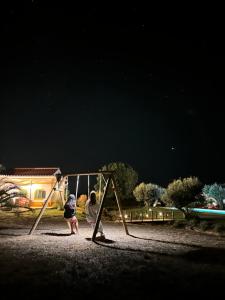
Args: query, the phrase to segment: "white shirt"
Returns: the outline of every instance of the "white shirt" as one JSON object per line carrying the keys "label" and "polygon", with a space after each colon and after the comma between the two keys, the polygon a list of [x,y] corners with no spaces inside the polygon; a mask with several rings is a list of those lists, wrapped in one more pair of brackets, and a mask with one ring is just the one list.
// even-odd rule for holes
{"label": "white shirt", "polygon": [[93,205],[90,203],[90,199],[88,200],[87,201],[85,207],[86,218],[88,222],[96,222],[98,212],[99,208],[99,205],[97,203]]}

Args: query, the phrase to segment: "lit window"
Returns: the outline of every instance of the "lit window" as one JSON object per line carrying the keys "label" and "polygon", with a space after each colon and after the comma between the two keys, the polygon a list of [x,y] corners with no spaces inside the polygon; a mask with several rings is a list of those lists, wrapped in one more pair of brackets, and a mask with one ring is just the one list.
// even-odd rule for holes
{"label": "lit window", "polygon": [[35,193],[34,197],[35,201],[37,199],[45,199],[46,197],[46,191],[42,190],[36,190]]}

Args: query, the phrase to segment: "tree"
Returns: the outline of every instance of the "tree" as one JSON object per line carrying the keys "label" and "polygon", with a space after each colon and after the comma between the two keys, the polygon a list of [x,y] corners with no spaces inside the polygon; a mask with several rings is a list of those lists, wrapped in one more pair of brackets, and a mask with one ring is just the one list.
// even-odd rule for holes
{"label": "tree", "polygon": [[6,169],[4,165],[0,164],[0,174],[4,172]]}
{"label": "tree", "polygon": [[3,207],[9,207],[14,206],[13,201],[12,203],[13,198],[17,197],[24,196],[20,189],[17,185],[12,182],[8,181],[8,179],[4,177],[0,179],[0,206]]}
{"label": "tree", "polygon": [[206,185],[204,186],[202,191],[205,198],[207,202],[216,202],[218,205],[220,209],[225,209],[225,187],[216,183],[215,183],[211,185]]}
{"label": "tree", "polygon": [[[107,165],[103,166],[99,171],[112,171],[118,188],[119,188],[119,191],[121,199],[128,199],[133,197],[133,193],[134,188],[137,183],[138,179],[138,175],[136,171],[129,165],[121,162],[112,162]],[[115,196],[114,195],[111,184],[107,195],[108,198],[112,198]],[[99,189],[100,178],[99,175],[97,179],[97,183],[95,186],[95,190],[98,191]],[[103,185],[102,183],[101,192],[103,192]]]}
{"label": "tree", "polygon": [[189,177],[187,178],[175,180],[171,183],[168,186],[165,193],[162,197],[164,203],[165,203],[169,206],[173,206],[180,210],[184,213],[186,218],[191,214],[190,209],[189,211],[190,205],[194,202],[196,202],[196,197],[201,193],[202,185],[198,178],[196,177]]}
{"label": "tree", "polygon": [[133,193],[137,201],[144,201],[145,205],[148,206],[152,206],[158,202],[159,201],[161,201],[162,196],[165,191],[165,189],[155,184],[150,183],[146,184],[143,182],[142,182],[134,189]]}
{"label": "tree", "polygon": [[143,182],[141,183],[135,187],[134,191],[133,192],[134,197],[135,197],[138,202],[144,201],[145,203],[146,195],[146,184]]}

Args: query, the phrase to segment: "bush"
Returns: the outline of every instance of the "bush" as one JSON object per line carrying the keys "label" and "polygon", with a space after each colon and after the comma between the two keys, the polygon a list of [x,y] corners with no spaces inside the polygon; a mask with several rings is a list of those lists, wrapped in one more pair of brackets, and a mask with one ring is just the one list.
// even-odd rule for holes
{"label": "bush", "polygon": [[77,206],[84,210],[87,199],[87,195],[83,194],[81,195],[80,196],[77,200]]}
{"label": "bush", "polygon": [[218,223],[213,226],[215,231],[219,233],[224,232],[225,230],[225,224],[223,223]]}
{"label": "bush", "polygon": [[205,197],[208,204],[212,204],[216,206],[218,206],[219,209],[224,209],[224,205],[223,201],[225,198],[225,187],[216,183],[215,183],[211,185],[205,185],[203,189],[203,194]]}
{"label": "bush", "polygon": [[187,225],[191,227],[191,228],[196,227],[199,225],[199,220],[197,218],[193,218],[193,219],[188,220]]}
{"label": "bush", "polygon": [[114,213],[116,212],[109,212],[111,211],[105,208],[103,210],[102,218],[105,220],[111,221],[115,221],[117,218],[116,214]]}
{"label": "bush", "polygon": [[211,227],[209,222],[207,221],[202,221],[202,223],[201,221],[199,226],[202,231],[206,231],[207,230]]}
{"label": "bush", "polygon": [[173,227],[176,228],[184,228],[186,225],[186,221],[180,220],[175,220],[173,224]]}

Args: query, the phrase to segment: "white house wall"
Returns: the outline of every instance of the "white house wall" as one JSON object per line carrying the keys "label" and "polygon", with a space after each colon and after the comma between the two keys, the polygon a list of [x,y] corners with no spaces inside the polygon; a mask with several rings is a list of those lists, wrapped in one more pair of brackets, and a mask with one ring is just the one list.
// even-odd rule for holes
{"label": "white house wall", "polygon": [[[21,176],[0,176],[0,178],[7,178],[7,180],[12,182],[19,186],[22,190],[23,189],[27,191],[27,198],[29,198],[33,203],[37,202],[41,203],[41,201],[39,200],[35,200],[35,191],[38,190],[42,190],[46,191],[46,195],[45,200],[44,198],[42,202],[44,202],[47,198],[53,187],[56,181],[56,180],[55,176],[44,176],[46,177],[36,176],[29,177]],[[53,195],[52,199],[56,200],[60,199],[60,198],[58,194],[60,193],[56,191]],[[64,198],[64,184],[60,187],[62,197]]]}

